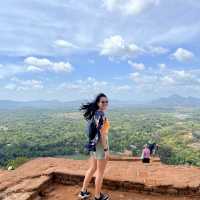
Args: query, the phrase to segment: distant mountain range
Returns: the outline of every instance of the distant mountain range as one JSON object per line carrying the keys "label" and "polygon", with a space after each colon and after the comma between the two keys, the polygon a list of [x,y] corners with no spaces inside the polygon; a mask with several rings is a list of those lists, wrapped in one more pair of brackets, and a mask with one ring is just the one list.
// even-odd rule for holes
{"label": "distant mountain range", "polygon": [[[87,102],[86,100],[67,101],[65,102],[60,101],[56,100],[46,100],[28,101],[20,101],[4,100],[0,100],[0,109],[16,109],[27,108],[46,109],[65,109],[63,108],[70,109],[79,109],[82,103]],[[135,105],[136,104],[130,101],[126,101],[112,100],[111,103],[111,107],[127,107]]]}
{"label": "distant mountain range", "polygon": [[29,108],[46,109],[51,109],[68,108],[78,108],[79,105],[80,107],[81,101],[75,101],[63,102],[56,100],[46,101],[46,100],[28,101],[20,101],[4,100],[0,100],[0,109],[14,109]]}
{"label": "distant mountain range", "polygon": [[[200,98],[190,97],[184,97],[177,95],[172,95],[172,96],[160,98],[152,101],[151,102],[143,103],[139,104],[131,101],[125,101],[111,100],[111,107],[129,107],[134,106],[134,107],[138,106],[157,107],[200,107]],[[73,101],[63,102],[56,100],[47,101],[43,100],[31,101],[20,101],[4,100],[0,100],[0,109],[16,109],[27,108],[48,109],[59,109],[65,108],[74,109],[78,109],[83,101],[85,100],[81,100]]]}
{"label": "distant mountain range", "polygon": [[183,97],[178,95],[172,95],[172,96],[160,98],[151,102],[150,105],[158,107],[200,107],[200,98],[190,97],[192,96],[187,97]]}

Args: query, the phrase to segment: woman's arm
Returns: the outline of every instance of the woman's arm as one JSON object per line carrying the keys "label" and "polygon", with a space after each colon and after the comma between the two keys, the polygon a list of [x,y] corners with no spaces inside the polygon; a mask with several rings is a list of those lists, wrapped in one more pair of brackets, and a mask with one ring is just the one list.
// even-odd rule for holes
{"label": "woman's arm", "polygon": [[[101,142],[103,146],[105,154],[105,159],[108,160],[109,160],[109,150],[108,137],[107,133],[105,129],[106,128],[101,128],[103,129],[100,129],[101,138]],[[103,121],[104,124],[106,119],[106,118],[104,116]]]}
{"label": "woman's arm", "polygon": [[144,149],[142,152],[141,159],[145,158],[144,157]]}
{"label": "woman's arm", "polygon": [[107,135],[101,132],[101,141],[105,151],[106,149],[108,152],[108,144]]}
{"label": "woman's arm", "polygon": [[[104,149],[108,151],[108,138],[107,133],[106,133],[104,128],[102,128],[101,130],[100,128],[101,140],[102,144],[104,148]],[[107,118],[103,117],[103,123],[105,123],[106,119]]]}
{"label": "woman's arm", "polygon": [[109,156],[110,158],[109,153],[109,148],[107,135],[103,133],[101,133],[101,142],[103,146],[105,154],[105,160],[109,160]]}

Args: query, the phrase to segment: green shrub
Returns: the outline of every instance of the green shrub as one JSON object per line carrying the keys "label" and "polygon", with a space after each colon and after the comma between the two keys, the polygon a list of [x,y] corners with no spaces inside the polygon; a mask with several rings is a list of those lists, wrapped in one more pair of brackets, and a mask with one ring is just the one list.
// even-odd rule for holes
{"label": "green shrub", "polygon": [[28,158],[24,157],[19,157],[14,160],[9,160],[7,163],[7,168],[10,166],[12,166],[13,169],[15,169],[29,160]]}

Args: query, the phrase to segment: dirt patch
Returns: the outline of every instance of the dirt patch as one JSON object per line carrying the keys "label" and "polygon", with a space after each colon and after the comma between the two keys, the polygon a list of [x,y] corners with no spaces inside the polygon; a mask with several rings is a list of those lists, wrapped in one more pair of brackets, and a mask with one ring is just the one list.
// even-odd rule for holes
{"label": "dirt patch", "polygon": [[[107,190],[105,190],[103,191],[110,195],[111,199],[112,200],[199,200],[198,198],[190,197],[178,197],[166,196],[142,194],[134,192],[126,192]],[[53,184],[50,192],[47,191],[47,192],[43,194],[45,196],[41,197],[41,200],[76,200],[78,199],[78,195],[80,191],[80,187],[78,186],[66,186],[57,184]],[[92,192],[92,196],[94,196],[94,191],[93,187],[88,189]],[[92,198],[90,198],[90,200],[94,199]]]}

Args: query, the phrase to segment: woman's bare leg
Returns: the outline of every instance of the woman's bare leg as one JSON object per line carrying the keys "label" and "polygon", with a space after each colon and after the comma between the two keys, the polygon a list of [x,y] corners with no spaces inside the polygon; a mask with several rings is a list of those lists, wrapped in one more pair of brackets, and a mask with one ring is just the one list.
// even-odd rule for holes
{"label": "woman's bare leg", "polygon": [[90,161],[89,159],[90,164],[89,164],[90,166],[85,175],[85,176],[82,189],[81,191],[86,191],[89,184],[97,168],[97,161],[94,156],[91,156]]}
{"label": "woman's bare leg", "polygon": [[95,197],[99,198],[100,196],[100,194],[102,186],[104,174],[105,168],[106,168],[107,160],[97,160],[97,169],[96,173],[95,186]]}

